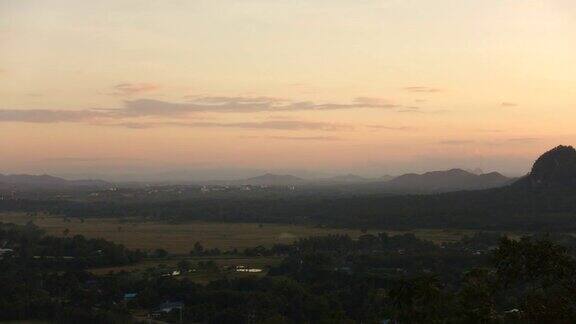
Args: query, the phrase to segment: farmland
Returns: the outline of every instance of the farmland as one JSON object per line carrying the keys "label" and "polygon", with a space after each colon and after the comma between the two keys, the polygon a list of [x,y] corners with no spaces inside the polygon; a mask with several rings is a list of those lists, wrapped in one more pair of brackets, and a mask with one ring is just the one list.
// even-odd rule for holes
{"label": "farmland", "polygon": [[[83,221],[79,219],[72,219],[66,220],[61,217],[39,216],[33,216],[20,213],[2,213],[0,217],[0,222],[24,224],[30,221],[45,230],[47,234],[57,236],[72,235],[83,235],[89,238],[102,238],[124,245],[129,248],[153,251],[158,248],[162,248],[173,254],[187,254],[196,242],[201,242],[205,248],[217,248],[223,251],[236,249],[240,250],[260,245],[269,247],[277,243],[290,243],[299,238],[332,234],[346,234],[356,238],[364,233],[357,229],[323,228],[299,225],[275,224],[236,223],[206,222],[194,222],[183,224],[170,224],[162,223],[129,221],[110,218],[87,219]],[[433,230],[427,229],[408,231],[423,239],[439,242],[453,241],[473,232],[465,230]],[[391,234],[399,234],[407,232],[393,231],[385,231]],[[381,231],[368,229],[367,233],[376,233]]]}

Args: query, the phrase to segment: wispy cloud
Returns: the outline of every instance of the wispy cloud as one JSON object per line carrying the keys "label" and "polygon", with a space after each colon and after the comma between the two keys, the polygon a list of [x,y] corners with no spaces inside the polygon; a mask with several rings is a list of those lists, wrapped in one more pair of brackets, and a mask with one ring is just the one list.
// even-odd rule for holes
{"label": "wispy cloud", "polygon": [[279,140],[300,141],[342,141],[343,139],[339,137],[329,136],[245,136],[242,138],[257,139],[270,139]]}
{"label": "wispy cloud", "polygon": [[408,107],[397,110],[395,112],[402,113],[425,114],[439,114],[451,112],[451,111],[446,109],[426,110],[422,110],[418,107],[412,106],[413,107]]}
{"label": "wispy cloud", "polygon": [[20,122],[43,123],[74,122],[88,121],[100,117],[106,117],[110,114],[106,112],[94,110],[44,110],[40,109],[22,110],[7,109],[5,110],[0,110],[0,122]]}
{"label": "wispy cloud", "polygon": [[39,161],[46,162],[64,162],[85,163],[95,162],[112,161],[143,161],[143,159],[134,158],[116,157],[103,158],[93,157],[65,157],[61,158],[53,158],[43,159]]}
{"label": "wispy cloud", "polygon": [[540,141],[542,139],[537,138],[525,137],[523,138],[511,138],[507,140],[508,142],[519,143],[532,143]]}
{"label": "wispy cloud", "polygon": [[142,115],[181,115],[195,112],[232,113],[275,112],[305,111],[318,110],[316,111],[365,108],[380,109],[387,109],[400,108],[401,106],[381,101],[377,101],[373,98],[356,98],[350,103],[321,103],[309,101],[292,101],[271,97],[189,97],[189,100],[185,102],[172,102],[150,99],[126,100],[124,114],[135,116]]}
{"label": "wispy cloud", "polygon": [[411,86],[403,88],[406,91],[416,93],[434,93],[441,92],[442,90],[438,88],[423,86]]}
{"label": "wispy cloud", "polygon": [[398,126],[378,125],[366,125],[364,126],[371,129],[380,130],[386,130],[401,131],[405,131],[414,130],[414,128],[405,126]]}
{"label": "wispy cloud", "polygon": [[501,105],[503,107],[515,107],[519,105],[517,103],[509,102],[502,102]]}
{"label": "wispy cloud", "polygon": [[160,89],[160,85],[149,83],[122,83],[114,86],[110,95],[121,96],[128,96],[139,95],[143,93],[151,92]]}
{"label": "wispy cloud", "polygon": [[440,141],[439,144],[446,145],[461,145],[477,143],[475,141],[471,140],[443,140],[445,141]]}
{"label": "wispy cloud", "polygon": [[[68,122],[83,122],[98,118],[117,119],[148,117],[184,117],[197,113],[241,113],[276,112],[322,111],[359,109],[363,108],[370,109],[406,109],[413,110],[415,107],[405,107],[387,102],[377,98],[368,98],[362,97],[356,98],[349,103],[318,102],[306,101],[292,101],[270,97],[195,97],[183,102],[174,102],[151,99],[145,99],[125,100],[122,108],[112,109],[68,110],[52,109],[38,109],[22,110],[8,109],[0,110],[0,122],[24,122],[45,123]],[[124,93],[128,95],[142,91],[149,91],[154,86],[135,86],[128,84],[116,86]]]}
{"label": "wispy cloud", "polygon": [[394,104],[385,99],[377,97],[357,97],[355,98],[354,98],[353,102],[358,105],[364,105],[370,107],[380,107],[397,108],[402,107],[402,106]]}
{"label": "wispy cloud", "polygon": [[198,128],[233,128],[248,129],[293,130],[309,130],[332,131],[339,131],[354,130],[353,126],[346,124],[319,122],[315,122],[292,120],[275,120],[270,121],[248,122],[236,122],[232,123],[216,122],[163,122],[157,123],[153,122],[149,123],[139,122],[126,122],[110,124],[106,124],[109,126],[116,126],[137,129],[146,129],[160,127],[175,127]]}
{"label": "wispy cloud", "polygon": [[438,144],[445,145],[465,145],[469,144],[490,145],[501,145],[513,143],[518,144],[528,144],[540,141],[542,139],[536,138],[506,138],[502,139],[490,140],[485,141],[465,140],[446,140],[438,142]]}

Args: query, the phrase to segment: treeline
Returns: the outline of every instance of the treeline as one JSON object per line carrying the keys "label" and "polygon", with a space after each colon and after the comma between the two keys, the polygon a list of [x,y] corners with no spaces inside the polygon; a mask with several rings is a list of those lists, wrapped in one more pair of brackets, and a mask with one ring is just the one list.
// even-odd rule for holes
{"label": "treeline", "polygon": [[[10,259],[0,259],[0,320],[38,319],[69,323],[124,323],[136,320],[130,316],[137,310],[146,309],[163,321],[193,323],[380,323],[386,320],[403,323],[567,323],[576,317],[576,263],[574,257],[575,238],[568,236],[546,236],[511,240],[496,233],[481,233],[457,242],[441,245],[419,239],[411,235],[390,236],[385,234],[363,236],[356,240],[342,235],[305,238],[291,244],[265,251],[284,255],[284,260],[270,270],[266,276],[218,280],[202,285],[185,278],[165,277],[151,271],[123,272],[99,276],[65,267],[55,271],[39,267],[26,267]],[[168,301],[180,305],[170,311],[158,311],[158,306]],[[211,264],[211,268],[217,271],[217,265]]]}
{"label": "treeline", "polygon": [[32,267],[51,268],[57,269],[62,268],[84,269],[90,267],[114,266],[134,263],[140,261],[147,255],[143,252],[138,250],[130,250],[121,245],[102,239],[88,239],[81,235],[77,235],[70,237],[56,237],[47,235],[30,221],[27,225],[21,226],[12,224],[0,223],[0,243],[5,252],[2,256],[4,260]]}
{"label": "treeline", "polygon": [[139,201],[135,202],[76,202],[58,201],[10,202],[0,201],[0,210],[44,211],[52,214],[70,217],[138,217],[142,219],[179,223],[198,220],[233,222],[283,223],[362,228],[367,227],[393,229],[422,228],[467,228],[491,230],[527,230],[571,231],[576,229],[576,189],[560,187],[535,190],[513,187],[476,191],[465,191],[431,195],[406,195],[402,196],[370,195],[337,198],[315,197],[233,198],[208,198],[160,202]]}

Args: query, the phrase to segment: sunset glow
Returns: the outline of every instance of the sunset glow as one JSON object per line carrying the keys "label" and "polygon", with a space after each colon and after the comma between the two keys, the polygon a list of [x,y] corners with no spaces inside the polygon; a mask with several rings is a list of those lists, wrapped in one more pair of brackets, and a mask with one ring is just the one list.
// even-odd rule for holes
{"label": "sunset glow", "polygon": [[0,173],[34,172],[68,175],[121,174],[183,170],[306,170],[312,172],[350,172],[369,175],[397,174],[455,167],[495,170],[510,174],[525,173],[539,153],[558,144],[573,144],[576,140],[576,63],[576,2],[568,0],[306,0],[83,1],[45,0],[32,1],[0,0]]}

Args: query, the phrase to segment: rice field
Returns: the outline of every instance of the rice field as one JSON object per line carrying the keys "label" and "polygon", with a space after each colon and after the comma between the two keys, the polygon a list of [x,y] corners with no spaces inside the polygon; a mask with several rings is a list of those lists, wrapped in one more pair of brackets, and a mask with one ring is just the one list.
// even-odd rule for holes
{"label": "rice field", "polygon": [[[364,234],[358,229],[324,228],[300,225],[278,224],[263,224],[260,228],[259,224],[249,223],[194,222],[183,224],[172,224],[148,222],[122,222],[118,219],[111,218],[87,219],[83,222],[77,218],[66,221],[61,217],[39,216],[32,216],[20,213],[0,213],[0,222],[23,224],[32,221],[51,235],[58,236],[64,236],[67,228],[67,236],[83,235],[89,238],[103,238],[124,245],[128,248],[146,250],[150,251],[161,248],[175,254],[188,254],[196,242],[200,242],[206,248],[217,248],[223,251],[236,249],[240,250],[260,245],[269,247],[276,243],[290,243],[299,238],[332,234],[349,234],[352,238]],[[468,230],[434,230],[427,229],[408,231],[387,231],[390,235],[411,232],[420,238],[439,242],[453,241],[473,232]],[[379,230],[367,230],[373,234],[383,231]]]}

